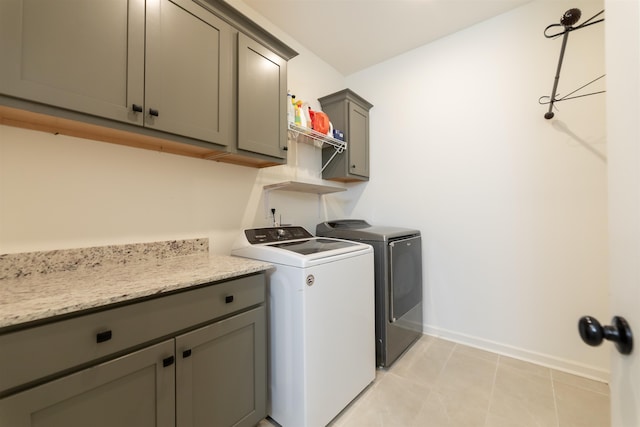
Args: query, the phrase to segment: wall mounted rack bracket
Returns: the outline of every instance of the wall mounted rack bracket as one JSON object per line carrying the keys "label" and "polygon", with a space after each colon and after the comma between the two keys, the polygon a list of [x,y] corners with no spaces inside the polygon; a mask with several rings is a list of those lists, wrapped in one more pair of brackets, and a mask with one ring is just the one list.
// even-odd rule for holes
{"label": "wall mounted rack bracket", "polygon": [[[594,19],[604,13],[604,9],[578,26],[573,26],[580,18],[581,14],[580,10],[574,8],[565,12],[560,21],[560,24],[551,24],[545,28],[544,32],[545,38],[555,38],[561,36],[563,37],[558,63],[551,96],[543,96],[539,98],[539,104],[549,104],[549,110],[544,114],[545,119],[550,119],[554,117],[553,107],[556,102],[604,93],[606,91],[600,91],[573,96],[570,96],[600,79],[604,77],[604,74],[564,96],[559,98],[556,98],[558,84],[569,33],[604,21],[604,18]],[[549,32],[559,27],[563,28],[559,31]]]}
{"label": "wall mounted rack bracket", "polygon": [[325,135],[312,129],[300,126],[294,123],[288,122],[288,128],[290,133],[292,133],[296,136],[302,135],[303,136],[302,140],[307,143],[314,145],[318,147],[323,147],[325,144],[334,148],[334,152],[322,167],[320,173],[322,173],[328,164],[334,159],[336,155],[344,152],[347,146],[347,142]]}

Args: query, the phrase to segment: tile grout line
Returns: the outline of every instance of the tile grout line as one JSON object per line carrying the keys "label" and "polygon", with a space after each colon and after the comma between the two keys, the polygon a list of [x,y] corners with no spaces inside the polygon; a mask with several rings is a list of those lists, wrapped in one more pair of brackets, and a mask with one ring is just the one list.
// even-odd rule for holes
{"label": "tile grout line", "polygon": [[[459,346],[461,344],[455,343],[448,355],[439,373],[438,374],[436,381],[438,381],[442,375],[446,368],[453,355],[453,354]],[[445,409],[445,414],[446,412],[447,419],[451,419],[448,409]],[[439,400],[441,400],[443,396],[439,395]]]}
{"label": "tile grout line", "polygon": [[[429,391],[428,394],[422,402],[420,408],[417,412],[416,417],[418,416],[423,409],[427,403],[426,402],[427,397],[428,397],[434,394],[433,387],[430,383],[429,387]],[[427,352],[431,347],[435,341],[433,340],[429,340],[423,350],[423,355],[426,355]],[[442,374],[442,370],[444,370],[444,366],[446,366],[446,364],[451,356],[455,348],[455,345],[444,364],[442,369],[438,375],[438,377]]]}
{"label": "tile grout line", "polygon": [[499,365],[501,356],[499,354],[496,363],[493,378],[491,391],[487,408],[485,415],[485,420],[483,425],[486,427],[489,421],[489,411],[491,407],[491,405],[493,401],[494,393],[496,384],[498,367]]}
{"label": "tile grout line", "polygon": [[555,381],[553,376],[553,372],[554,371],[550,370],[550,375],[552,390],[553,399],[555,415],[556,415],[556,427],[560,427],[560,420],[557,401],[557,396],[555,388]]}

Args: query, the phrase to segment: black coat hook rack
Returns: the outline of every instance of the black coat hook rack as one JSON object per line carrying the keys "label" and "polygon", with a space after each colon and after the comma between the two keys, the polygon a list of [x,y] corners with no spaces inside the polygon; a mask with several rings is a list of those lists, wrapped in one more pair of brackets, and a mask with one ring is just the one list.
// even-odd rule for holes
{"label": "black coat hook rack", "polygon": [[563,37],[561,49],[551,96],[543,96],[539,98],[539,104],[549,104],[548,112],[544,114],[545,119],[550,119],[554,117],[553,107],[556,102],[603,93],[606,91],[598,91],[585,94],[570,96],[577,92],[604,77],[604,74],[564,96],[556,99],[558,83],[569,34],[572,32],[604,21],[605,18],[595,19],[604,13],[604,9],[579,25],[574,26],[581,17],[581,11],[575,7],[565,12],[561,19],[559,24],[551,24],[545,28],[544,32],[545,38],[555,38],[561,36]]}

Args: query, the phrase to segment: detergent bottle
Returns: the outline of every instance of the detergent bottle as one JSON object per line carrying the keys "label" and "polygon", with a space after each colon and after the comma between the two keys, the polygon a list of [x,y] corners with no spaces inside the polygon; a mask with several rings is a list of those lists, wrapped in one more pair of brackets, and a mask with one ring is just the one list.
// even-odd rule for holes
{"label": "detergent bottle", "polygon": [[305,101],[302,105],[302,110],[306,124],[306,128],[307,127],[311,129],[313,128],[312,118],[311,117],[309,104]]}

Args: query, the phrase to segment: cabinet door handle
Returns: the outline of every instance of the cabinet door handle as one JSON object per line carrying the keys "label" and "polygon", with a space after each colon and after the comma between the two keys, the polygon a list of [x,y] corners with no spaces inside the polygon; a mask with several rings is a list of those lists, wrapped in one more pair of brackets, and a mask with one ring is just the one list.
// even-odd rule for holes
{"label": "cabinet door handle", "polygon": [[163,367],[167,367],[173,364],[175,360],[174,356],[171,356],[166,358],[162,360],[163,364]]}
{"label": "cabinet door handle", "polygon": [[351,166],[352,169],[355,169],[356,167],[355,163],[354,165],[353,163]]}
{"label": "cabinet door handle", "polygon": [[141,112],[143,111],[143,107],[141,105],[133,104],[132,105],[132,110],[135,112]]}
{"label": "cabinet door handle", "polygon": [[97,333],[96,338],[96,343],[100,343],[108,341],[112,338],[112,331],[110,330],[106,330],[108,331],[105,331]]}
{"label": "cabinet door handle", "polygon": [[234,297],[233,295],[229,295],[225,297],[225,303],[230,304],[228,303],[232,303],[234,301]]}
{"label": "cabinet door handle", "polygon": [[283,146],[282,149],[284,151],[288,151],[288,146]]}
{"label": "cabinet door handle", "polygon": [[157,117],[159,116],[159,111],[156,109],[154,109],[150,108],[149,111],[149,115]]}
{"label": "cabinet door handle", "polygon": [[189,349],[184,351],[183,352],[182,354],[183,358],[187,358],[191,356],[192,352],[192,351],[193,350]]}

